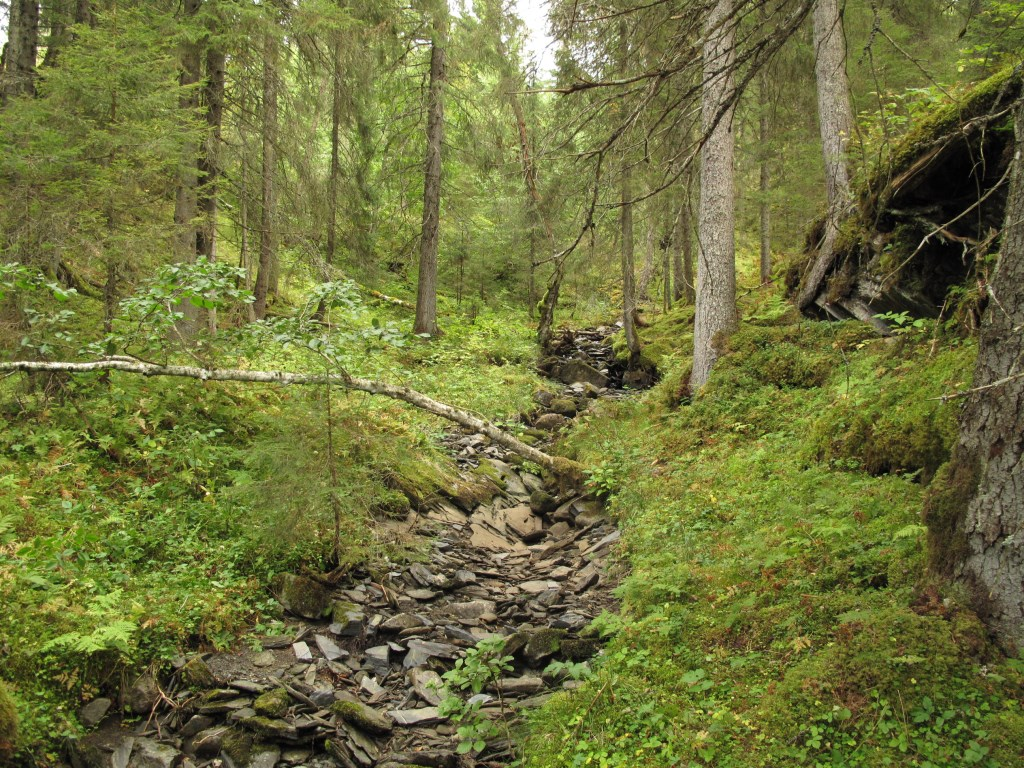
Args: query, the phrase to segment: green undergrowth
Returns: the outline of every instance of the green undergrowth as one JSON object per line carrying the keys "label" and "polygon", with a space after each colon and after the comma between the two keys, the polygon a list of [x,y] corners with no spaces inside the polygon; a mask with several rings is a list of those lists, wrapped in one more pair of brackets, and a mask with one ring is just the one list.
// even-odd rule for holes
{"label": "green undergrowth", "polygon": [[[592,627],[610,638],[593,676],[580,690],[556,695],[529,723],[523,764],[532,768],[580,766],[713,766],[720,768],[767,766],[1020,766],[1024,728],[1020,694],[1024,664],[999,656],[976,617],[927,579],[921,508],[926,475],[948,455],[957,406],[932,399],[966,385],[975,352],[970,344],[915,335],[893,340],[877,339],[863,325],[801,322],[776,298],[764,295],[745,306],[745,321],[699,397],[680,396],[689,361],[674,351],[661,359],[664,379],[645,399],[606,404],[573,434],[568,449],[590,469],[594,489],[608,497],[624,531],[622,557],[631,571],[620,587],[622,615],[604,616]],[[684,331],[681,309],[646,331],[649,338]]]}
{"label": "green undergrowth", "polygon": [[[420,556],[390,523],[451,485],[454,468],[432,438],[452,425],[392,400],[333,389],[329,437],[326,387],[290,387],[112,375],[7,378],[0,385],[0,603],[6,610],[0,626],[0,692],[9,691],[19,716],[16,741],[6,698],[0,700],[0,750],[15,748],[18,765],[56,765],[62,738],[82,732],[76,718],[80,705],[101,692],[115,695],[134,669],[163,666],[185,649],[228,649],[247,631],[272,632],[282,615],[267,586],[275,573],[368,568],[386,559]],[[393,344],[363,342],[360,329],[411,326],[408,310],[360,304],[338,321],[339,335],[316,336],[350,372],[416,388],[502,423],[527,407],[538,380],[532,369],[531,335],[522,318],[501,310],[443,318],[446,334],[433,342],[406,335]],[[267,337],[250,346],[235,346],[227,312],[219,346],[203,349],[207,365],[322,372],[322,350]],[[333,557],[334,498],[339,500],[341,553]],[[74,352],[52,349],[50,357],[74,356]],[[93,327],[87,314],[76,327]],[[10,358],[25,352],[8,348]]]}

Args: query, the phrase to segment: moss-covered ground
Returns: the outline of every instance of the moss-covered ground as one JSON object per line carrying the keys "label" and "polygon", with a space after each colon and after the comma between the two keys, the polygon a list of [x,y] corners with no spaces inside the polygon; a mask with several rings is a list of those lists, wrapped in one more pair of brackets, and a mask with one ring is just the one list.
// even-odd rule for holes
{"label": "moss-covered ground", "polygon": [[688,371],[689,310],[680,307],[643,331],[664,372],[662,383],[642,398],[602,406],[571,437],[567,449],[589,467],[594,488],[608,496],[624,530],[621,558],[630,571],[620,587],[622,615],[602,617],[593,627],[611,640],[583,688],[557,696],[530,720],[524,762],[529,768],[679,766],[749,767],[760,766],[1015,766],[1024,764],[1024,715],[1021,711],[1024,664],[995,650],[975,616],[959,606],[957,595],[926,577],[926,532],[921,516],[925,484],[953,447],[956,405],[935,398],[969,385],[974,355],[973,344],[914,330],[895,339],[876,338],[863,325],[802,322],[775,296],[750,296],[742,303],[746,317],[704,391],[692,399],[680,380]]}
{"label": "moss-covered ground", "polygon": [[[112,375],[43,381],[9,377],[0,384],[0,601],[0,756],[14,748],[18,765],[56,765],[61,740],[80,731],[77,708],[100,692],[115,695],[127,669],[166,665],[184,649],[226,648],[248,631],[273,631],[281,611],[267,587],[280,571],[369,568],[383,557],[417,557],[416,543],[402,540],[386,522],[449,483],[453,467],[433,438],[451,425],[393,401],[337,391],[333,395],[333,448],[338,480],[331,482],[324,388],[287,388]],[[344,364],[353,372],[407,385],[504,423],[527,408],[540,381],[533,371],[534,345],[526,318],[508,309],[464,317],[445,306],[445,336],[431,342],[406,336],[403,346],[337,339],[349,347]],[[320,371],[317,355],[294,345],[265,343],[245,356],[222,351],[213,365]],[[409,311],[367,303],[345,316],[344,332],[381,325],[412,326]],[[341,501],[341,562],[332,559],[332,490]],[[5,688],[11,693],[20,721],[17,738]],[[92,307],[83,305],[79,328],[87,327]]]}

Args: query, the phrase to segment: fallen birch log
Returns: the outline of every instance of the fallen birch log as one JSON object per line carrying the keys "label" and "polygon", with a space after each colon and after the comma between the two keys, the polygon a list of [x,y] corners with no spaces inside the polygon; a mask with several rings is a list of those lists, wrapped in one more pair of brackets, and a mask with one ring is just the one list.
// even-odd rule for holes
{"label": "fallen birch log", "polygon": [[520,456],[541,466],[564,479],[577,481],[582,478],[582,468],[578,463],[562,457],[552,456],[524,443],[491,423],[465,410],[443,403],[407,387],[341,374],[317,374],[235,369],[208,369],[190,366],[152,364],[129,358],[108,358],[89,362],[27,361],[0,362],[0,372],[47,372],[88,373],[115,371],[144,376],[162,376],[188,378],[204,381],[227,381],[289,385],[333,384],[346,389],[379,395],[402,401],[488,437],[495,442]]}

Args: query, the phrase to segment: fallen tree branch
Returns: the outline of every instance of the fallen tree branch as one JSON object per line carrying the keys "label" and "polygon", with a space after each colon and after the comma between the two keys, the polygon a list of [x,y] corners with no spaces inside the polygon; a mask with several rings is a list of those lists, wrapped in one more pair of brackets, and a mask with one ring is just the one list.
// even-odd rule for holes
{"label": "fallen tree branch", "polygon": [[379,395],[402,401],[491,438],[495,442],[520,456],[541,466],[564,479],[578,479],[582,477],[582,466],[568,459],[549,455],[524,443],[491,423],[465,410],[440,402],[407,387],[341,374],[317,374],[235,369],[209,369],[190,366],[147,363],[128,358],[107,358],[88,362],[38,361],[0,362],[0,372],[52,372],[85,373],[116,371],[144,376],[163,376],[188,378],[204,381],[228,381],[290,385],[334,384],[346,389]]}

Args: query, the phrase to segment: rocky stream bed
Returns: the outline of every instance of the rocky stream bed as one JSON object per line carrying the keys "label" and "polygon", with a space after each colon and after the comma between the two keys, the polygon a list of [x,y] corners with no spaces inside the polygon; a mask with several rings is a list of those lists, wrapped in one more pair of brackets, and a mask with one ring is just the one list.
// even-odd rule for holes
{"label": "rocky stream bed", "polygon": [[[176,661],[173,674],[163,680],[146,673],[127,686],[119,702],[97,697],[80,711],[81,723],[96,730],[67,746],[68,759],[75,768],[272,768],[288,766],[362,768],[503,766],[512,760],[509,744],[493,740],[479,755],[457,754],[456,726],[438,711],[445,691],[441,675],[480,640],[499,637],[515,668],[478,695],[485,714],[514,721],[524,709],[540,705],[556,691],[578,684],[563,673],[545,671],[553,660],[584,663],[601,650],[597,640],[580,635],[594,617],[614,605],[610,592],[616,578],[608,563],[620,535],[597,499],[575,490],[560,489],[522,468],[519,459],[479,435],[452,433],[444,440],[460,465],[461,480],[391,525],[407,536],[421,536],[430,542],[426,561],[392,566],[383,573],[331,587],[301,574],[279,574],[272,588],[286,615],[284,634],[249,638],[248,650],[194,654]],[[616,370],[608,342],[614,326],[561,334],[542,370],[562,384],[537,393],[537,411],[524,415],[530,437],[542,445],[599,397],[621,397],[622,372]]]}

